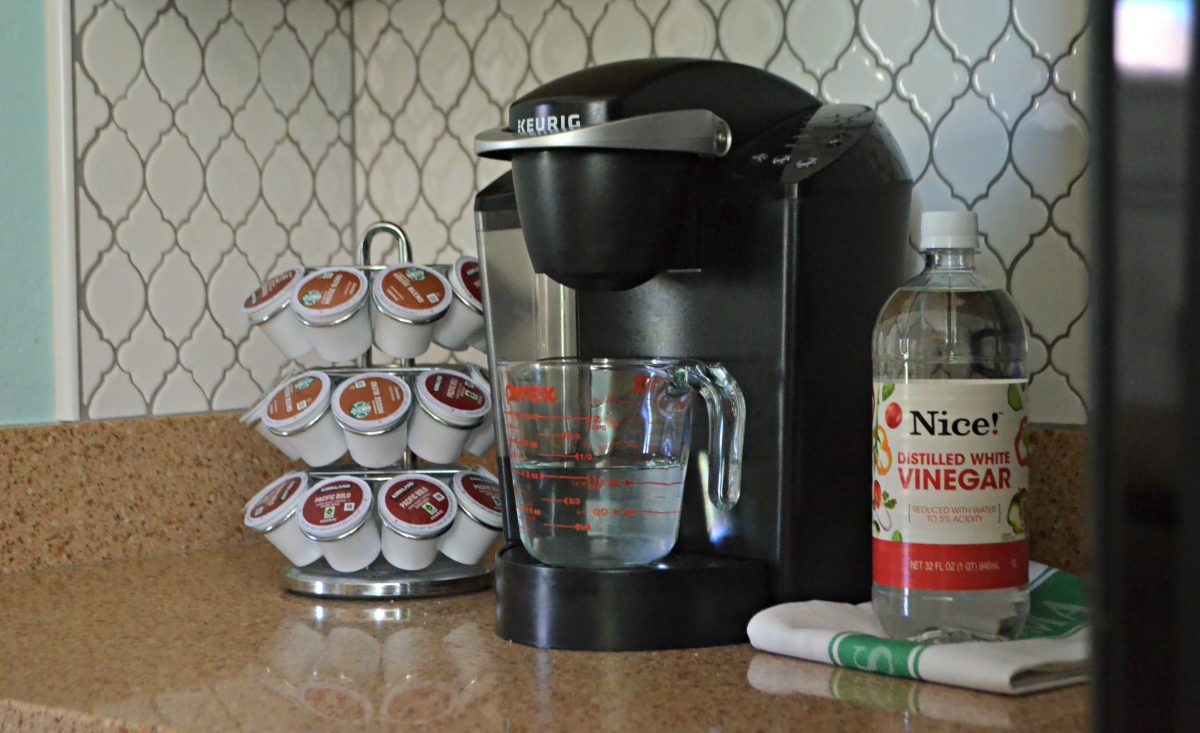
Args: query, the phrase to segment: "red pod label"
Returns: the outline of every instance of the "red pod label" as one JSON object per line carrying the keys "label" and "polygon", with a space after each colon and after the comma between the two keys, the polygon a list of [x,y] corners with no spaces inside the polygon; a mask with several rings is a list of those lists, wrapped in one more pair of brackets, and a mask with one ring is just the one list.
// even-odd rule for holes
{"label": "red pod label", "polygon": [[928,380],[920,383],[874,383],[872,437],[872,527],[875,583],[924,590],[979,590],[1008,588],[1025,584],[1028,579],[1028,543],[1025,514],[1028,494],[1028,423],[1024,407],[1024,383],[998,380]]}
{"label": "red pod label", "polygon": [[479,475],[467,475],[462,478],[461,483],[466,494],[483,506],[497,512],[501,512],[500,486],[496,482]]}
{"label": "red pod label", "polygon": [[395,414],[404,408],[406,399],[403,389],[391,380],[373,376],[356,379],[339,394],[338,405],[343,414],[359,420],[378,420]]}
{"label": "red pod label", "polygon": [[480,271],[480,267],[477,259],[471,258],[465,258],[458,266],[459,276],[467,291],[474,300],[481,303],[483,298]]}
{"label": "red pod label", "polygon": [[267,280],[246,298],[243,305],[246,310],[254,308],[278,295],[293,281],[297,274],[297,270],[290,270]]}
{"label": "red pod label", "polygon": [[307,523],[314,526],[327,526],[336,524],[351,517],[364,501],[364,491],[357,483],[349,481],[337,481],[319,488],[310,495],[304,503],[303,516]]}
{"label": "red pod label", "polygon": [[419,525],[434,524],[446,516],[450,508],[450,499],[443,488],[429,481],[421,479],[409,479],[401,481],[390,488],[385,495],[385,506],[388,512],[397,519],[408,524]]}
{"label": "red pod label", "polygon": [[412,310],[431,310],[446,299],[447,292],[442,280],[424,269],[417,266],[393,270],[382,278],[381,289],[387,299],[398,306]]}
{"label": "red pod label", "polygon": [[294,417],[302,412],[314,403],[320,396],[324,388],[323,382],[319,379],[306,375],[302,375],[288,384],[273,397],[267,407],[267,416],[274,420],[281,420]]}
{"label": "red pod label", "polygon": [[426,377],[426,388],[439,402],[456,409],[467,411],[479,410],[485,406],[485,397],[482,391],[467,378],[460,376],[437,372]]}
{"label": "red pod label", "polygon": [[352,300],[359,293],[361,283],[355,272],[344,270],[333,270],[312,276],[300,284],[300,291],[297,296],[300,303],[309,309],[324,310],[340,306]]}
{"label": "red pod label", "polygon": [[295,476],[277,485],[263,497],[259,501],[251,511],[250,516],[255,519],[273,512],[288,502],[302,486],[303,480],[300,476]]}

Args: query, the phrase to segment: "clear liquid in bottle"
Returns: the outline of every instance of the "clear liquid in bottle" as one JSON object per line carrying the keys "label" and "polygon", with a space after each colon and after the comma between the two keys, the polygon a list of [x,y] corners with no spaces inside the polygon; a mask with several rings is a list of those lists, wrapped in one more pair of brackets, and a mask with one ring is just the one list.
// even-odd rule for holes
{"label": "clear liquid in bottle", "polygon": [[1028,613],[1028,544],[1025,515],[1028,480],[1028,448],[1025,400],[1027,337],[1023,319],[1008,293],[983,279],[973,267],[978,238],[975,213],[930,211],[922,219],[921,248],[927,262],[924,270],[897,290],[880,311],[873,336],[872,523],[874,566],[873,608],[884,630],[890,637],[935,642],[1012,639],[1020,633]]}

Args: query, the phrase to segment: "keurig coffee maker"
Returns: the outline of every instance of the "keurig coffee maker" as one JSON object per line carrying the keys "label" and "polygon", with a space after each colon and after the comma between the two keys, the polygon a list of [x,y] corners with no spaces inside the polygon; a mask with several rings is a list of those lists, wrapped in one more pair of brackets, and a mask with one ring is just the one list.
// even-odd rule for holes
{"label": "keurig coffee maker", "polygon": [[[496,559],[497,633],[506,639],[542,647],[602,650],[670,648],[743,642],[749,616],[772,603],[816,598],[858,602],[870,597],[869,446],[870,333],[878,308],[902,276],[912,182],[896,145],[871,108],[823,103],[792,84],[765,71],[729,62],[657,58],[597,66],[552,81],[511,104],[507,127],[480,133],[474,146],[478,155],[511,160],[512,170],[476,195],[477,233],[489,318],[487,340],[494,383],[497,363],[566,357],[605,359],[664,357],[719,363],[740,385],[746,402],[740,500],[727,512],[705,502],[707,454],[694,449],[686,476],[678,541],[665,559],[635,567],[594,569],[550,566],[535,560],[521,545],[506,446],[504,393],[497,392],[496,426],[507,544]],[[705,435],[704,411],[695,411],[693,433]]]}

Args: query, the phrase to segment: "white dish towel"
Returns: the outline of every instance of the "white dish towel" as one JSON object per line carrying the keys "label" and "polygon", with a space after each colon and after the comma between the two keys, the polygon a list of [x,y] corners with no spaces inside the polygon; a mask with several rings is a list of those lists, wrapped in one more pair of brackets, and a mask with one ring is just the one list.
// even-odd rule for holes
{"label": "white dish towel", "polygon": [[1037,563],[1030,563],[1031,613],[1019,640],[1003,642],[974,642],[951,644],[929,644],[885,638],[869,602],[857,605],[818,601],[780,604],[757,613],[747,627],[751,645],[761,650],[849,668],[1003,694],[1018,695],[1086,681],[1089,650],[1086,601],[1082,579]]}

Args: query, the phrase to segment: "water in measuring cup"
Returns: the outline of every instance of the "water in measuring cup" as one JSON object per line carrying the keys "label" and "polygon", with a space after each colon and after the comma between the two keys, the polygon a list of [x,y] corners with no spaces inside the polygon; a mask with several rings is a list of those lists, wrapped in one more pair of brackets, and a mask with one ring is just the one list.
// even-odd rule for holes
{"label": "water in measuring cup", "polygon": [[573,567],[604,568],[632,566],[650,563],[667,555],[675,543],[678,533],[686,464],[674,460],[655,462],[649,461],[623,466],[611,466],[570,462],[520,464],[513,467],[514,488],[522,543],[538,559],[547,564]]}

